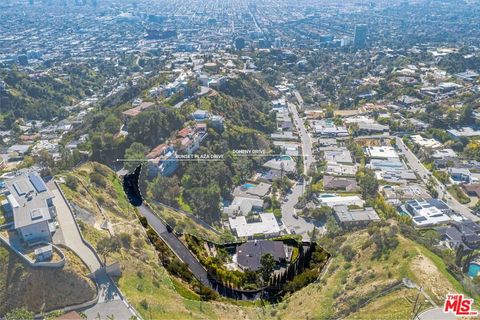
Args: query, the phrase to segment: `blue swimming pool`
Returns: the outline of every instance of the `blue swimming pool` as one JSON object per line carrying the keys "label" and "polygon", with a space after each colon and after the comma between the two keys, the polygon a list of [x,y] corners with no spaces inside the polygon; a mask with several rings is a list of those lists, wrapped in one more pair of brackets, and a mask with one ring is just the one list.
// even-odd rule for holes
{"label": "blue swimming pool", "polygon": [[469,266],[468,273],[469,276],[473,278],[480,274],[480,264],[475,263],[471,263]]}
{"label": "blue swimming pool", "polygon": [[329,198],[336,197],[336,195],[332,194],[322,194],[321,193],[320,198]]}
{"label": "blue swimming pool", "polygon": [[256,187],[256,185],[249,183],[245,183],[242,187],[246,189],[250,189]]}
{"label": "blue swimming pool", "polygon": [[292,158],[290,156],[286,155],[282,156],[281,155],[281,160],[292,160]]}

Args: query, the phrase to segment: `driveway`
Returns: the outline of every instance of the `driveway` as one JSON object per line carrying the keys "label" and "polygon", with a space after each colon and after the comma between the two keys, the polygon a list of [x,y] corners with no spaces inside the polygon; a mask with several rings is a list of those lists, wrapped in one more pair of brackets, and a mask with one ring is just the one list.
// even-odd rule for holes
{"label": "driveway", "polygon": [[102,319],[112,316],[116,319],[127,319],[134,315],[122,298],[118,288],[104,270],[100,261],[90,247],[86,245],[83,241],[72,212],[66,202],[56,185],[51,181],[48,186],[54,195],[53,202],[57,211],[57,220],[60,227],[56,232],[54,236],[54,242],[63,244],[76,253],[87,266],[93,275],[92,279],[97,284],[99,299],[96,305],[82,311],[89,319],[94,319],[99,317]]}
{"label": "driveway", "polygon": [[49,183],[49,186],[54,196],[53,202],[56,208],[57,214],[57,220],[60,226],[60,227],[56,232],[54,236],[54,241],[63,244],[68,247],[77,254],[80,258],[87,266],[92,273],[101,268],[101,264],[100,262],[90,248],[86,245],[84,243],[77,228],[76,222],[73,217],[67,204],[66,203],[57,187],[53,183]]}

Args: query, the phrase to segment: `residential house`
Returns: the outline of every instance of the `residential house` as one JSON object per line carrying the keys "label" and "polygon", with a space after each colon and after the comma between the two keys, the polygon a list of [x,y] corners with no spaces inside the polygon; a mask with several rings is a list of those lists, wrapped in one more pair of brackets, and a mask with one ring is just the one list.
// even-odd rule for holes
{"label": "residential house", "polygon": [[155,176],[159,174],[167,177],[173,175],[178,168],[179,164],[176,151],[174,145],[161,144],[160,145],[151,150],[151,151],[146,157],[148,160],[148,174],[150,177]]}
{"label": "residential house", "polygon": [[229,218],[229,222],[231,230],[239,237],[243,237],[250,238],[262,236],[278,236],[281,230],[275,217],[272,213],[260,213],[257,218],[252,216],[252,217],[241,216],[233,217]]}
{"label": "residential house", "polygon": [[449,174],[454,183],[470,183],[472,180],[472,175],[470,171],[471,170],[466,169],[456,168],[449,168],[448,171]]}
{"label": "residential house", "polygon": [[447,223],[451,221],[450,214],[452,214],[451,210],[443,201],[436,199],[420,200],[414,199],[412,200],[408,200],[402,208],[402,210],[410,215],[415,226],[420,227],[426,227],[441,224]]}
{"label": "residential house", "polygon": [[261,240],[257,240],[244,243],[236,247],[236,253],[237,265],[243,270],[258,271],[262,267],[261,263],[261,259],[263,255],[267,254],[271,254],[276,264],[285,263],[287,259],[287,254],[284,243],[280,241]]}
{"label": "residential house", "polygon": [[21,174],[5,182],[9,193],[7,198],[11,212],[13,213],[13,227],[24,242],[30,245],[42,241],[51,242],[51,235],[55,230],[54,221],[56,217],[56,209],[53,203],[54,196],[47,187],[41,177],[35,172]]}
{"label": "residential house", "polygon": [[355,192],[359,190],[359,187],[355,178],[336,177],[334,176],[327,175],[323,177],[323,180],[324,190],[331,191],[336,191]]}
{"label": "residential house", "polygon": [[349,208],[345,205],[339,205],[334,207],[334,216],[338,224],[343,228],[366,227],[371,223],[381,221],[378,215],[373,208],[369,207],[365,208],[357,208],[353,209]]}

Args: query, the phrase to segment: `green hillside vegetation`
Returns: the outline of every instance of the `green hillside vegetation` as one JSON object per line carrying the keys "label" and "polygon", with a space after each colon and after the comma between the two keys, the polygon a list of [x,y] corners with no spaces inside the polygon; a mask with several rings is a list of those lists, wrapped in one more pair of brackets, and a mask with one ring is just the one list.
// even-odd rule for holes
{"label": "green hillside vegetation", "polygon": [[16,308],[25,307],[29,310],[35,313],[39,313],[71,305],[82,303],[93,299],[95,295],[95,287],[93,283],[87,276],[89,272],[87,268],[77,256],[67,249],[63,249],[66,254],[67,263],[63,269],[33,269],[24,264],[21,259],[1,245],[0,248],[0,318],[9,311]]}
{"label": "green hillside vegetation", "polygon": [[[89,176],[101,167],[104,172],[105,186],[100,188],[92,185],[90,189],[95,198],[106,198],[101,210],[114,222],[113,228],[121,243],[116,251],[110,252],[106,256],[108,262],[120,261],[124,273],[117,281],[121,289],[145,319],[166,318],[178,319],[191,318],[211,318],[232,319],[244,318],[257,319],[280,318],[284,319],[313,318],[324,319],[349,315],[353,318],[360,318],[364,315],[374,311],[382,318],[394,319],[410,313],[412,302],[418,291],[401,287],[380,297],[376,295],[394,285],[406,277],[423,287],[425,291],[437,304],[441,304],[445,295],[450,292],[463,292],[461,284],[447,271],[447,267],[441,258],[422,246],[400,234],[395,222],[387,223],[382,227],[359,231],[333,239],[323,238],[319,240],[319,244],[334,254],[320,281],[290,295],[279,305],[259,307],[236,305],[226,302],[204,301],[181,280],[171,276],[159,263],[155,252],[134,214],[134,209],[128,203],[120,187],[120,182],[113,172],[98,164],[89,163],[71,173],[88,184],[90,180]],[[97,246],[106,239],[111,239],[107,232],[82,222],[82,229],[86,238]],[[76,191],[64,185],[63,187],[72,203],[82,206],[93,201],[88,194],[80,196],[84,192],[79,182]],[[397,304],[393,301],[398,295],[402,297]],[[97,215],[101,214],[93,207],[89,207]]]}
{"label": "green hillside vegetation", "polygon": [[64,112],[60,107],[71,105],[73,101],[93,94],[94,91],[100,89],[105,79],[100,73],[95,71],[86,65],[79,65],[75,64],[64,67],[56,73],[54,72],[41,74],[35,77],[31,77],[24,73],[16,69],[10,70],[0,70],[0,77],[6,82],[8,90],[6,93],[0,94],[0,104],[2,107],[1,113],[5,115],[3,126],[9,129],[16,118],[24,118],[38,120],[51,120],[55,117],[64,117]]}
{"label": "green hillside vegetation", "polygon": [[[375,312],[376,317],[384,319],[399,319],[410,313],[413,307],[412,298],[416,296],[418,290],[401,287],[383,296],[376,295],[388,289],[406,277],[423,287],[425,291],[435,303],[441,305],[447,293],[464,291],[460,283],[448,272],[445,264],[442,259],[424,247],[406,238],[398,233],[398,228],[393,224],[375,230],[375,234],[382,234],[382,240],[371,240],[381,236],[372,237],[367,231],[358,231],[332,240],[324,238],[318,242],[335,255],[320,282],[313,284],[293,295],[277,311],[278,316],[283,319],[313,318],[318,319],[327,319],[348,316],[358,319],[364,318],[370,312]],[[393,303],[392,299],[398,299],[400,303]],[[424,308],[432,307],[427,303]]]}

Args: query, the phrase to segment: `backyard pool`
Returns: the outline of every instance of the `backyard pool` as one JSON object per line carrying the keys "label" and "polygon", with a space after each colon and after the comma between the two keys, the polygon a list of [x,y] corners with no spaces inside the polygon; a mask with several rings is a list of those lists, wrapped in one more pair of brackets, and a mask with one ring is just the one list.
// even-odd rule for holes
{"label": "backyard pool", "polygon": [[480,274],[480,264],[475,263],[471,263],[469,266],[468,273],[469,276],[473,278]]}
{"label": "backyard pool", "polygon": [[242,187],[242,188],[247,189],[255,188],[256,186],[256,185],[249,183],[245,183]]}
{"label": "backyard pool", "polygon": [[322,194],[321,193],[320,198],[329,198],[336,197],[336,195],[334,194]]}

